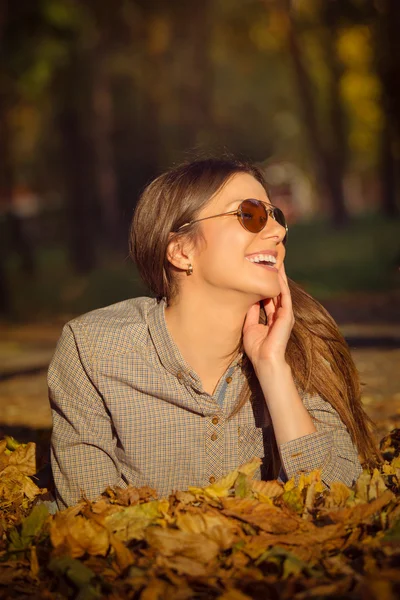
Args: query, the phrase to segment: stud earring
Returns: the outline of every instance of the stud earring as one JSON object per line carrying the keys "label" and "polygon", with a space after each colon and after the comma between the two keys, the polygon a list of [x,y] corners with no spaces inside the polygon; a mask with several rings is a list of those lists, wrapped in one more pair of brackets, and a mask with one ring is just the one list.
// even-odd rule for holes
{"label": "stud earring", "polygon": [[190,263],[186,271],[187,276],[189,276],[193,274],[193,268],[191,264]]}

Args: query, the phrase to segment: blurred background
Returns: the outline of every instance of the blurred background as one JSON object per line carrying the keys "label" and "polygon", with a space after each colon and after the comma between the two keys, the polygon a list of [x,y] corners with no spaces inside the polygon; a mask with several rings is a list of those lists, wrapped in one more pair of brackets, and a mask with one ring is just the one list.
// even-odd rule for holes
{"label": "blurred background", "polygon": [[45,372],[63,323],[75,315],[147,292],[128,258],[128,227],[140,191],[155,175],[187,158],[231,152],[253,160],[262,167],[270,187],[272,201],[286,212],[290,225],[286,271],[329,309],[346,335],[365,383],[364,404],[382,422],[381,433],[400,420],[399,344],[400,340],[400,1],[394,0],[155,0],[0,0],[0,372],[0,432],[47,436],[51,423],[46,392]]}

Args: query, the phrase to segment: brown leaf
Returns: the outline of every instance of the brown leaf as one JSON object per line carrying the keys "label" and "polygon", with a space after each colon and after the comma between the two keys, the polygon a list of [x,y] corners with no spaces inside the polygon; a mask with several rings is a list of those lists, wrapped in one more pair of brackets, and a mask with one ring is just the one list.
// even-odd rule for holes
{"label": "brown leaf", "polygon": [[236,589],[232,589],[225,592],[220,596],[219,595],[219,600],[251,600],[251,597]]}
{"label": "brown leaf", "polygon": [[334,523],[345,523],[352,526],[356,526],[361,523],[366,521],[376,513],[381,510],[395,498],[394,494],[390,490],[386,489],[385,492],[376,499],[369,503],[359,504],[353,507],[347,507],[339,510],[335,510],[324,512],[323,514],[329,517]]}
{"label": "brown leaf", "polygon": [[265,531],[272,533],[286,533],[296,531],[299,526],[299,519],[289,512],[267,504],[258,502],[257,500],[246,498],[242,499],[238,498],[224,498],[222,501],[224,508],[222,512],[226,515],[235,517],[246,522],[259,527]]}
{"label": "brown leaf", "polygon": [[190,492],[182,491],[178,491],[174,494],[176,499],[184,505],[186,505],[192,503],[196,501],[196,497],[192,494]]}
{"label": "brown leaf", "polygon": [[135,558],[130,549],[125,546],[117,537],[110,533],[110,542],[116,556],[116,561],[121,572],[125,571],[124,570],[135,562]]}
{"label": "brown leaf", "polygon": [[0,440],[0,473],[9,463],[9,454],[6,454],[5,451],[7,447],[7,443],[6,440]]}
{"label": "brown leaf", "polygon": [[16,448],[9,456],[9,465],[15,467],[22,473],[26,475],[34,475],[36,472],[36,446],[33,442],[29,442],[26,446],[21,445]]}
{"label": "brown leaf", "polygon": [[35,546],[31,546],[30,551],[30,572],[32,576],[32,577],[36,578],[38,575],[40,569],[38,561],[36,548]]}
{"label": "brown leaf", "polygon": [[0,439],[0,455],[4,453],[6,449],[7,445],[7,441],[6,439],[2,439],[1,441]]}
{"label": "brown leaf", "polygon": [[201,534],[190,533],[173,529],[163,529],[159,527],[149,527],[146,532],[145,538],[149,545],[166,557],[170,557],[178,555],[198,561],[204,564],[206,564],[215,558],[218,554],[220,549],[218,544],[214,541]]}
{"label": "brown leaf", "polygon": [[164,600],[167,596],[167,594],[174,590],[173,586],[172,586],[167,582],[161,579],[151,579],[147,584],[145,588],[142,592],[140,596],[141,600]]}
{"label": "brown leaf", "polygon": [[239,526],[231,520],[223,516],[218,510],[210,510],[205,512],[200,510],[195,513],[187,513],[177,512],[176,525],[181,531],[185,531],[189,533],[201,533],[218,544],[221,549],[229,549],[237,540]]}
{"label": "brown leaf", "polygon": [[18,500],[19,500],[21,504],[25,497],[31,500],[35,498],[38,495],[45,492],[47,490],[42,490],[36,486],[37,485],[16,466],[9,465],[1,472],[0,483],[0,498],[4,504],[10,504]]}
{"label": "brown leaf", "polygon": [[368,500],[373,500],[379,497],[385,492],[387,488],[382,476],[379,471],[375,468],[372,475],[369,487],[368,494]]}
{"label": "brown leaf", "polygon": [[[169,557],[161,556],[157,556],[156,562],[158,567],[165,567],[168,569],[174,569],[180,574],[195,577],[207,577],[208,571],[205,565],[194,559],[179,555]],[[189,596],[187,597],[191,598],[194,596]]]}

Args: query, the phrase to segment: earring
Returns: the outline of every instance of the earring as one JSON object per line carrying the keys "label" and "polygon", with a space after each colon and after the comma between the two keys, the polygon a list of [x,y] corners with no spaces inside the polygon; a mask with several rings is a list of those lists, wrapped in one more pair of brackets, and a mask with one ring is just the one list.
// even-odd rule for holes
{"label": "earring", "polygon": [[191,264],[190,263],[186,271],[187,276],[189,276],[193,274],[193,268]]}

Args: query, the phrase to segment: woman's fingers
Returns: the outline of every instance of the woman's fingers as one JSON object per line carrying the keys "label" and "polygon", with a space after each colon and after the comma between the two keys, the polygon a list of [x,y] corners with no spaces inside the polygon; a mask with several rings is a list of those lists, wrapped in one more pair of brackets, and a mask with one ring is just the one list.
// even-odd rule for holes
{"label": "woman's fingers", "polygon": [[281,305],[285,307],[292,306],[291,297],[290,291],[286,275],[283,265],[279,271],[279,275],[281,279],[281,293],[280,297],[281,301]]}
{"label": "woman's fingers", "polygon": [[272,324],[274,315],[276,310],[275,305],[273,301],[273,299],[265,299],[263,302],[267,318],[267,324],[270,326]]}
{"label": "woman's fingers", "polygon": [[258,325],[259,321],[260,310],[260,306],[258,302],[254,304],[253,304],[247,312],[244,324],[243,331],[244,331],[248,328],[253,325]]}

